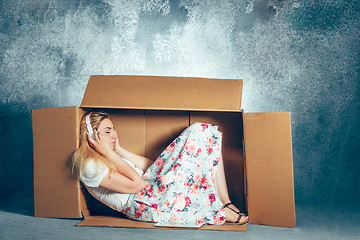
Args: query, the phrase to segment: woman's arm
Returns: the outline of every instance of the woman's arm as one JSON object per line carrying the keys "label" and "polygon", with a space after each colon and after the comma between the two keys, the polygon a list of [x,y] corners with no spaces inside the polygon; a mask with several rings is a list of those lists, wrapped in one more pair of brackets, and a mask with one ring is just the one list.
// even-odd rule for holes
{"label": "woman's arm", "polygon": [[102,155],[108,160],[114,164],[116,172],[109,172],[104,178],[100,184],[100,186],[113,191],[121,193],[135,193],[145,188],[146,186],[145,182],[139,174],[118,155],[112,150],[110,144],[106,140],[102,138],[96,130],[94,132],[95,140],[88,136],[89,143],[93,147]]}
{"label": "woman's arm", "polygon": [[100,186],[113,191],[121,193],[134,193],[138,192],[142,190],[146,187],[146,184],[140,175],[120,157],[113,151],[108,153],[103,157],[105,157],[114,164],[117,171],[108,172],[101,182]]}
{"label": "woman's arm", "polygon": [[153,161],[143,156],[138,155],[127,150],[121,147],[119,143],[117,133],[116,135],[115,152],[120,156],[127,160],[131,162],[137,167],[143,170],[144,172],[152,165]]}
{"label": "woman's arm", "polygon": [[123,175],[118,173],[119,172],[111,172],[113,173],[108,172],[103,179],[100,184],[100,186],[109,190],[120,193],[128,193],[126,194],[136,193],[142,190],[147,186],[143,180],[142,183],[137,183],[136,181],[132,181],[128,178]]}

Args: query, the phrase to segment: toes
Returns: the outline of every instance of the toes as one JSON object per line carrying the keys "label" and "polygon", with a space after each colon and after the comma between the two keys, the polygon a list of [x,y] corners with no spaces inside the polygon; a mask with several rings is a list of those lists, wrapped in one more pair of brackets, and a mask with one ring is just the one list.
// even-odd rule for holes
{"label": "toes", "polygon": [[247,216],[241,216],[241,217],[238,221],[238,223],[243,224],[243,223],[247,223],[249,219],[249,217]]}

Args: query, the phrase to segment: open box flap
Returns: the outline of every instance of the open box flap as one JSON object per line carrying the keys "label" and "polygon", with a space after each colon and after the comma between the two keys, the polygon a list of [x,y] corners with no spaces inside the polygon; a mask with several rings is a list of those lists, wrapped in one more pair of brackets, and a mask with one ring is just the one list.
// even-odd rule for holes
{"label": "open box flap", "polygon": [[71,169],[71,157],[74,150],[78,145],[78,124],[79,120],[77,118],[79,109],[76,107],[65,107],[61,108],[57,108],[37,109],[32,111],[33,125],[34,153],[34,212],[36,217],[76,218],[81,218],[81,209],[86,208],[84,199],[79,194],[80,185],[78,180],[72,176]]}
{"label": "open box flap", "polygon": [[250,223],[284,227],[295,227],[295,212],[294,193],[293,170],[290,113],[244,113],[244,129],[246,173],[247,206],[250,219]]}
{"label": "open box flap", "polygon": [[131,220],[126,218],[109,216],[92,216],[84,213],[84,219],[79,223],[75,226],[93,226],[114,227],[137,228],[142,228],[165,229],[178,229],[182,230],[187,229],[212,230],[223,231],[246,231],[246,225],[242,225],[232,224],[226,223],[222,225],[204,225],[199,228],[195,228],[173,227],[160,227],[154,226],[154,223],[148,222],[144,222]]}
{"label": "open box flap", "polygon": [[187,110],[210,111],[241,111],[241,100],[243,83],[242,79],[213,79],[180,77],[136,76],[114,75],[91,75],[80,107],[93,108],[115,108],[138,109],[171,110]]}

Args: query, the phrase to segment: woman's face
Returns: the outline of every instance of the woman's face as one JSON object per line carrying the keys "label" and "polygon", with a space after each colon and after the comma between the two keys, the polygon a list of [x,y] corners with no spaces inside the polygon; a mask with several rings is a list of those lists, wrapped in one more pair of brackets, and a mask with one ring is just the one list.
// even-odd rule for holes
{"label": "woman's face", "polygon": [[115,149],[116,135],[116,131],[114,130],[114,126],[111,120],[107,118],[101,121],[97,130],[100,134],[101,139],[102,138],[105,138],[107,141],[111,146],[113,150]]}

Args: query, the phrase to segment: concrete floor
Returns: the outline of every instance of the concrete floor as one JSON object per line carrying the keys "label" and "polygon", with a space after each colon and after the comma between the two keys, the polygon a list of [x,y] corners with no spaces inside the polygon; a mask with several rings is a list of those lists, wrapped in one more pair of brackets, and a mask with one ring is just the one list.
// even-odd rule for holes
{"label": "concrete floor", "polygon": [[0,199],[0,240],[13,239],[86,239],[150,239],[189,239],[193,240],[202,239],[220,239],[224,240],[229,239],[299,239],[303,240],[318,239],[324,239],[328,240],[335,239],[360,239],[360,211],[355,212],[351,210],[337,210],[331,214],[327,211],[308,208],[296,207],[297,219],[297,227],[293,229],[253,225],[248,225],[246,232],[201,231],[197,230],[175,230],[153,229],[107,228],[109,227],[78,227],[74,226],[81,220],[77,219],[56,219],[34,218],[33,215],[32,199]]}

